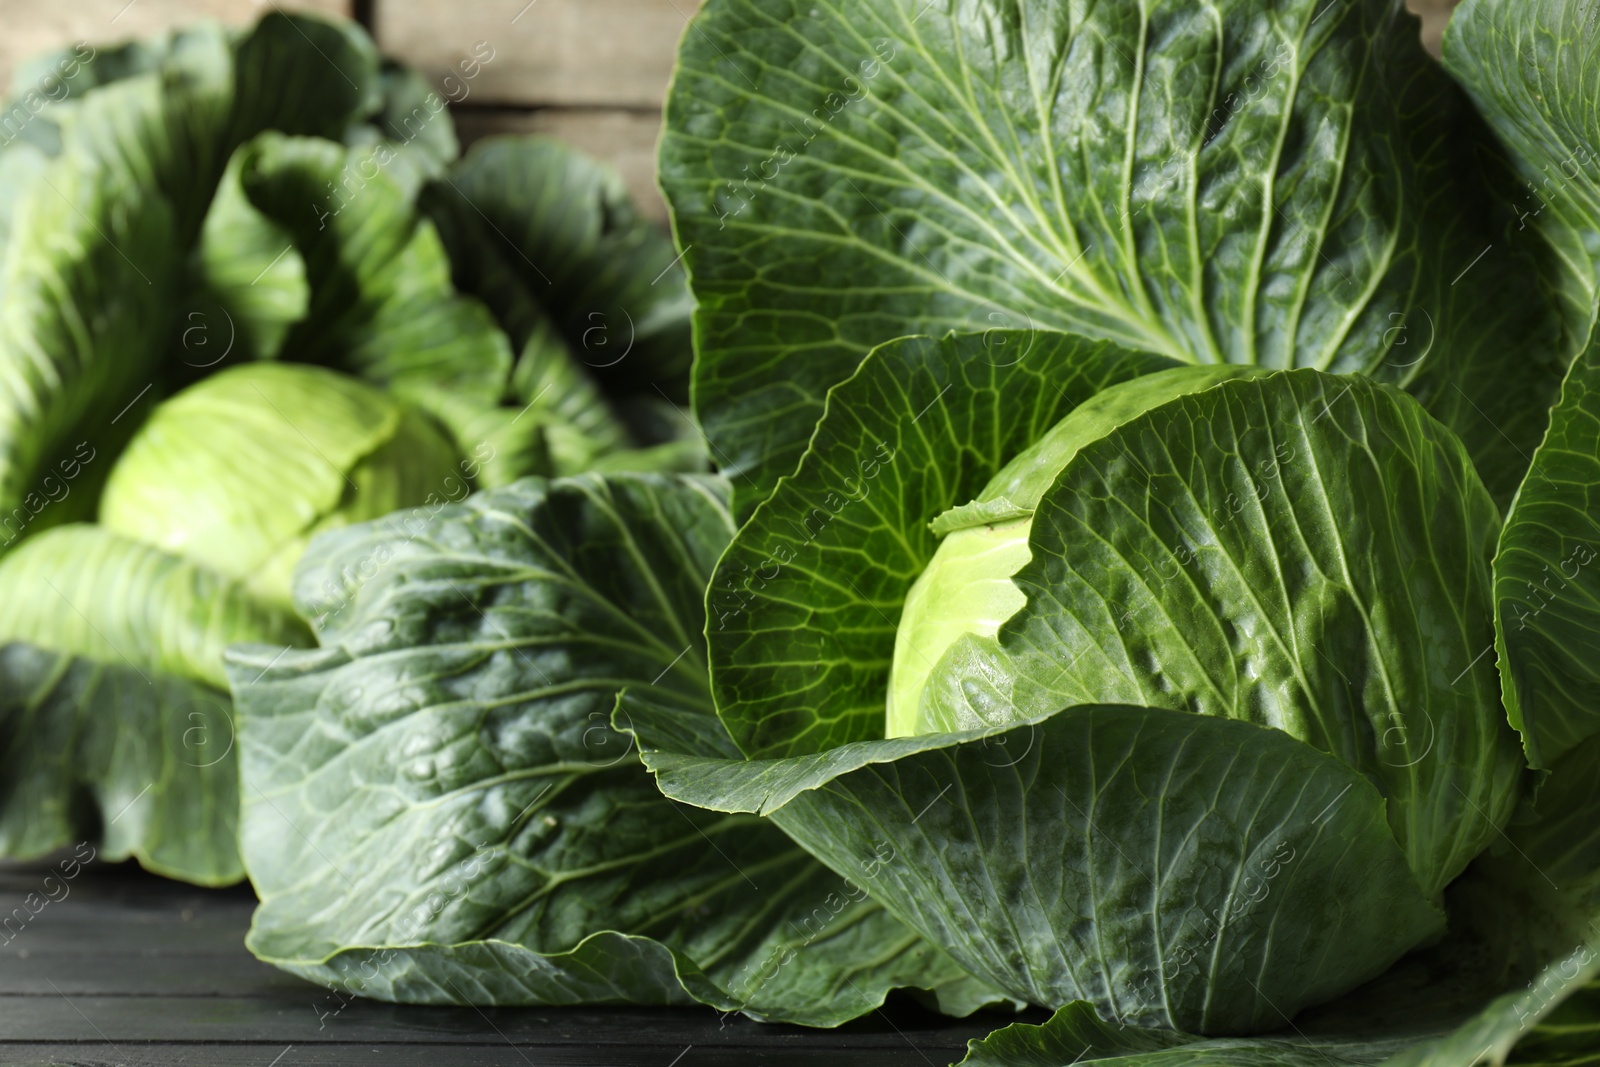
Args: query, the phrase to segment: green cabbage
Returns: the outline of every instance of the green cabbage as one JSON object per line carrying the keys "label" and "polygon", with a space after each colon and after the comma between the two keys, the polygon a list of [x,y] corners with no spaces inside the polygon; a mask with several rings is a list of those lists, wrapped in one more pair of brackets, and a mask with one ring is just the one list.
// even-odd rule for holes
{"label": "green cabbage", "polygon": [[[604,180],[544,142],[478,148],[438,182],[419,175],[445,143],[322,216],[306,199],[384,139],[253,125],[205,168],[222,185],[208,212],[172,196],[165,210],[129,216],[127,187],[189,190],[169,159],[61,127],[87,204],[129,240],[199,235],[183,291],[236,324],[243,354],[352,372],[444,428],[450,445],[386,446],[416,433],[335,387],[296,407],[329,413],[328,431],[259,437],[292,459],[215,476],[253,489],[243,502],[174,480],[185,453],[252,425],[243,408],[188,401],[248,379],[227,371],[157,411],[98,490],[62,496],[56,444],[120,452],[122,437],[79,433],[146,377],[138,329],[171,295],[140,293],[109,256],[86,266],[61,242],[62,274],[108,308],[85,336],[70,315],[44,316],[37,336],[72,339],[79,361],[13,360],[12,467],[54,478],[52,523],[96,501],[110,526],[37,531],[0,568],[32,600],[114,591],[103,560],[137,559],[140,586],[70,618],[16,623],[102,658],[0,648],[16,693],[0,716],[56,740],[113,711],[164,738],[195,695],[161,672],[133,707],[115,704],[136,672],[223,661],[239,713],[240,862],[262,897],[248,946],[276,966],[347,991],[408,1003],[701,1003],[766,1019],[829,1026],[874,1010],[894,987],[922,988],[942,1011],[1031,1004],[1052,1013],[972,1043],[968,1064],[1449,1066],[1591,1060],[1600,1007],[1600,638],[1600,337],[1599,41],[1587,0],[1465,0],[1435,67],[1392,0],[1043,1],[707,0],[680,47],[660,165],[695,299],[695,362],[683,381],[688,293],[654,288],[673,257]],[[133,56],[170,80],[81,111],[136,116],[174,105],[196,125],[232,106],[203,34]],[[15,260],[48,232],[88,233],[60,215],[5,211],[6,285],[27,320],[52,298]],[[159,868],[223,879],[160,833],[198,775],[139,807],[131,850]],[[477,495],[435,497],[376,518],[326,474],[396,504],[470,445]],[[158,760],[114,766],[104,726],[72,751],[102,794],[125,797]],[[674,429],[688,393],[724,477],[626,472],[706,458]],[[71,405],[34,404],[106,348],[119,383]],[[0,792],[0,842],[36,844],[63,830]],[[618,360],[583,340],[619,307],[634,342]],[[282,560],[318,528],[287,588],[309,641],[284,631]],[[27,185],[40,160],[24,154],[0,168],[0,191]],[[69,778],[37,758],[4,781]],[[39,499],[0,479],[32,524]]]}
{"label": "green cabbage", "polygon": [[[85,44],[34,59],[19,72],[0,138],[0,642],[0,721],[25,738],[1,762],[0,854],[29,856],[101,832],[110,856],[134,856],[165,873],[209,883],[239,879],[233,713],[220,663],[224,646],[241,639],[303,646],[336,603],[304,622],[292,609],[293,570],[316,536],[404,508],[436,508],[531,474],[705,468],[707,455],[686,415],[689,295],[670,240],[638,215],[615,174],[545,137],[496,137],[462,158],[446,99],[420,75],[384,59],[354,23],[273,11],[246,29],[200,23],[146,41],[103,47]],[[169,748],[211,737],[215,762]],[[460,73],[476,78],[495,53],[484,44]],[[111,803],[133,782],[125,820]],[[113,743],[129,760],[101,758]]]}

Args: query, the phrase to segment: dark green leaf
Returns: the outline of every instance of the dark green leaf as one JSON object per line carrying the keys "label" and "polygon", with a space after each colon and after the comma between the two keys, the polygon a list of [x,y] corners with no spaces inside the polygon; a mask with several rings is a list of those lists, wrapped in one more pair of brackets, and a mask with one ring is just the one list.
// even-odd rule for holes
{"label": "dark green leaf", "polygon": [[[1494,206],[1461,134],[1459,94],[1422,52],[1413,20],[1392,0],[1225,0],[1215,4],[981,0],[710,0],[683,37],[661,152],[661,174],[698,302],[695,405],[744,516],[796,467],[830,386],[846,378],[871,347],[896,336],[1003,325],[1064,329],[1189,361],[1313,367],[1407,382],[1425,374],[1507,497],[1516,482],[1518,456],[1506,463],[1500,425],[1526,453],[1538,434],[1537,412],[1558,374],[1527,256],[1500,251],[1476,261],[1499,237]],[[1480,389],[1480,367],[1519,368]],[[1485,419],[1447,383],[1465,388]]]}
{"label": "dark green leaf", "polygon": [[[1328,999],[1381,972],[1408,948],[1443,930],[1443,917],[1425,900],[1387,826],[1381,795],[1346,766],[1283,733],[1225,719],[1129,706],[1081,706],[1007,730],[861,742],[791,759],[742,761],[652,751],[655,727],[640,725],[641,750],[667,796],[719,811],[766,810],[790,835],[984,980],[1022,1000],[1051,1007],[1085,999],[1110,1020],[1208,1033],[1250,1033],[1284,1026],[1301,1007]],[[629,712],[638,724],[649,710],[633,706]]]}
{"label": "dark green leaf", "polygon": [[431,224],[417,215],[402,188],[386,175],[377,159],[326,141],[267,133],[250,144],[239,170],[244,192],[256,209],[287,229],[305,262],[312,293],[308,315],[291,329],[282,347],[295,359],[326,364],[386,386],[446,418],[454,412],[448,400],[491,408],[504,397],[512,365],[508,342],[482,304],[457,294],[450,281],[448,259]]}
{"label": "dark green leaf", "polygon": [[1448,1035],[1416,1045],[1385,1061],[1384,1067],[1473,1067],[1478,1064],[1521,1064],[1563,1067],[1593,1063],[1596,1037],[1600,1037],[1600,939],[1581,945],[1534,977],[1525,990],[1507,993],[1491,1002],[1481,1012]]}
{"label": "dark green leaf", "polygon": [[676,400],[684,400],[691,352],[689,330],[690,296],[670,242],[635,209],[619,176],[554,140],[540,137],[497,137],[480,142],[423,194],[422,203],[450,250],[457,285],[487,302],[519,345],[543,316],[553,322],[583,366],[617,394],[640,392],[653,396],[652,383]]}
{"label": "dark green leaf", "polygon": [[392,61],[385,61],[380,74],[383,101],[381,110],[367,120],[351,127],[344,135],[346,144],[375,153],[380,147],[394,157],[384,164],[385,172],[413,198],[426,182],[438,178],[459,155],[459,146],[454,125],[445,100],[421,74]]}
{"label": "dark green leaf", "polygon": [[995,1031],[983,1039],[969,1042],[968,1053],[958,1067],[1061,1067],[1074,1061],[1125,1052],[1132,1053],[1152,1052],[1193,1043],[1197,1039],[1189,1035],[1134,1026],[1109,1024],[1100,1019],[1089,1004],[1080,1001],[1063,1005],[1043,1024],[1016,1023]]}
{"label": "dark green leaf", "polygon": [[97,663],[18,644],[0,645],[0,734],[8,740],[0,759],[0,854],[27,858],[86,841],[100,858],[115,861],[132,856],[151,871],[205,885],[230,884],[243,876],[235,840],[238,811],[233,726],[228,697],[212,688],[166,675],[145,676],[132,667]]}
{"label": "dark green leaf", "polygon": [[1429,1029],[1413,1027],[1402,1033],[1384,1036],[1354,1034],[1326,1035],[1292,1031],[1268,1037],[1205,1039],[1170,1032],[1111,1026],[1097,1019],[1084,1003],[1073,1003],[1062,1008],[1043,1025],[1013,1024],[969,1045],[969,1052],[958,1067],[1070,1067],[1072,1063],[1088,1061],[1108,1067],[1345,1067],[1378,1064],[1396,1050],[1429,1033]]}
{"label": "dark green leaf", "polygon": [[1545,767],[1600,728],[1600,595],[1600,338],[1599,334],[1570,369],[1548,431],[1502,531],[1494,567],[1495,612],[1499,661],[1506,707],[1511,721],[1521,732],[1530,764]]}
{"label": "dark green leaf", "polygon": [[1522,183],[1514,192],[1518,227],[1513,237],[1545,243],[1556,269],[1543,279],[1547,298],[1560,307],[1565,324],[1561,355],[1569,360],[1586,342],[1595,319],[1600,278],[1600,58],[1600,34],[1596,33],[1594,8],[1590,0],[1465,0],[1454,14],[1446,40],[1446,67],[1464,85],[1497,133],[1512,149]]}
{"label": "dark green leaf", "polygon": [[230,670],[242,716],[243,853],[262,901],[247,944],[257,955],[288,970],[376,997],[446,1003],[702,1002],[767,1018],[829,1026],[871,1010],[891,987],[970,982],[954,964],[761,818],[684,808],[663,798],[639,763],[630,736],[610,728],[619,689],[719,731],[707,701],[701,638],[706,577],[732,531],[724,483],[707,478],[589,477],[552,482],[530,479],[441,508],[419,508],[317,540],[298,575],[301,610],[317,617],[324,648],[310,652],[237,651]]}
{"label": "dark green leaf", "polygon": [[[172,213],[163,199],[142,197],[137,190],[70,160],[49,167],[30,183],[18,204],[0,275],[0,499],[0,520],[8,534],[31,533],[62,522],[92,518],[96,486],[137,421],[123,415],[153,387],[162,361],[179,266]],[[61,494],[62,475],[87,456],[100,457],[61,501],[46,508],[45,501]]]}
{"label": "dark green leaf", "polygon": [[1453,889],[1452,925],[1456,941],[1466,940],[1469,950],[1456,958],[1457,970],[1482,969],[1503,993],[1476,1010],[1449,1035],[1397,1056],[1390,1067],[1468,1067],[1480,1063],[1574,1065],[1592,1063],[1600,1032],[1600,833],[1600,774],[1600,736],[1592,736],[1554,762],[1531,812],[1525,813]]}
{"label": "dark green leaf", "polygon": [[1495,572],[1497,640],[1507,708],[1534,766],[1545,766],[1600,727],[1600,677],[1592,650],[1600,624],[1596,603],[1600,524],[1593,493],[1600,480],[1600,336],[1593,336],[1600,264],[1600,42],[1592,4],[1566,0],[1531,0],[1527,3],[1469,0],[1455,17],[1449,37],[1448,65],[1475,96],[1497,131],[1516,151],[1527,188],[1519,191],[1519,207],[1529,238],[1544,241],[1562,270],[1548,282],[1549,298],[1563,309],[1566,325],[1561,354],[1576,355],[1549,424],[1502,534]]}

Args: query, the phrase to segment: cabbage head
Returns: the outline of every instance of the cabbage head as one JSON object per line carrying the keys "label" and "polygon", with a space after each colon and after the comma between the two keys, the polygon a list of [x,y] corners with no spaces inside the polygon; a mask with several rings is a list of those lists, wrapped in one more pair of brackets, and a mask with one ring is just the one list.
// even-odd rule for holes
{"label": "cabbage head", "polygon": [[115,464],[100,501],[100,522],[106,528],[184,558],[238,582],[258,597],[289,608],[292,570],[312,537],[323,531],[374,518],[434,498],[460,499],[468,490],[467,463],[458,468],[454,447],[427,417],[378,389],[328,369],[294,364],[258,363],[240,366],[206,378],[157,406]]}
{"label": "cabbage head", "polygon": [[313,633],[291,603],[290,577],[308,543],[318,533],[413,505],[439,505],[466,497],[472,468],[427,417],[385,391],[326,368],[265,362],[224,369],[159,403],[112,465],[100,499],[101,522],[58,524],[23,540],[0,560],[0,673],[6,684],[0,709],[28,716],[28,739],[7,779],[19,791],[61,805],[61,815],[45,818],[20,805],[0,805],[0,846],[25,854],[46,849],[77,828],[71,796],[86,794],[101,806],[103,852],[136,856],[151,869],[201,883],[234,881],[242,875],[236,840],[236,728],[222,654],[235,642],[265,643],[281,651],[314,643]]}
{"label": "cabbage head", "polygon": [[904,338],[878,347],[833,391],[802,461],[736,534],[707,590],[710,691],[728,744],[686,735],[681,720],[643,688],[624,698],[617,721],[631,724],[667,795],[717,811],[760,811],[980,979],[1017,1000],[1156,1032],[1214,1036],[1266,1033],[1404,968],[1407,953],[1481,955],[1460,910],[1487,897],[1470,868],[1493,853],[1532,794],[1525,741],[1504,707],[1495,660],[1494,569],[1503,516],[1460,438],[1406,392],[1368,377],[1304,369],[1197,366],[1071,334],[1019,331]]}
{"label": "cabbage head", "polygon": [[[346,589],[298,614],[291,605],[292,568],[318,533],[416,504],[429,516],[475,489],[590,469],[704,469],[705,451],[678,405],[687,399],[691,301],[671,240],[635,209],[619,176],[547,136],[488,137],[462,157],[446,96],[422,75],[382,56],[364,29],[349,20],[272,10],[246,28],[201,21],[141,41],[76,45],[19,66],[0,137],[0,642],[0,731],[22,739],[0,758],[0,856],[28,858],[82,839],[167,874],[204,883],[238,880],[236,751],[221,651],[232,640],[306,646],[319,622],[347,605]],[[497,60],[495,44],[481,41],[450,81],[464,87]]]}

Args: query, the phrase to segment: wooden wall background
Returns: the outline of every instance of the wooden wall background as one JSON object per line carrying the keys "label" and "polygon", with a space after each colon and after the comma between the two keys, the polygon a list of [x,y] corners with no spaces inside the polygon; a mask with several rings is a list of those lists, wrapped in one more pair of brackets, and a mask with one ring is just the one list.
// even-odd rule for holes
{"label": "wooden wall background", "polygon": [[[644,210],[659,220],[666,216],[654,184],[654,155],[664,97],[678,40],[700,0],[298,0],[282,6],[313,9],[353,16],[371,29],[383,50],[419,68],[438,85],[482,41],[494,50],[494,57],[471,83],[455,114],[463,143],[494,132],[539,132],[557,136],[619,168]],[[33,53],[83,40],[98,44],[149,35],[203,17],[242,24],[279,5],[257,0],[0,0],[0,86],[9,86],[15,63]],[[1405,0],[1423,19],[1423,39],[1437,55],[1439,37],[1456,0]]]}

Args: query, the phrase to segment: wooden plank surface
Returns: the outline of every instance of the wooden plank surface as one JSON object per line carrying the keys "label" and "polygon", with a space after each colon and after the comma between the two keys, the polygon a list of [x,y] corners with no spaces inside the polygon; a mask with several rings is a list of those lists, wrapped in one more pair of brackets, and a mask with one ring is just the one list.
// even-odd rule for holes
{"label": "wooden plank surface", "polygon": [[[556,136],[618,169],[645,216],[664,223],[667,211],[655,185],[655,156],[663,102],[680,38],[700,0],[481,0],[467,5],[451,0],[377,0],[373,7],[373,31],[383,50],[417,67],[438,86],[449,78],[462,88],[448,95],[462,103],[454,110],[463,145],[495,133],[542,133]],[[460,76],[464,68],[478,72],[469,83]]]}
{"label": "wooden plank surface", "polygon": [[1421,34],[1425,48],[1437,58],[1441,53],[1441,38],[1452,12],[1461,0],[1407,0],[1407,5],[1410,10],[1419,15],[1422,21]]}
{"label": "wooden plank surface", "polygon": [[719,1028],[718,1016],[707,1009],[578,1009],[486,1008],[394,1005],[345,997],[342,1006],[333,994],[308,986],[303,993],[248,996],[71,995],[42,983],[36,995],[0,998],[0,1050],[10,1043],[215,1043],[245,1041],[263,1045],[351,1044],[440,1045],[507,1043],[544,1049],[589,1048],[679,1050],[690,1044],[700,1048],[785,1050],[817,1057],[854,1052],[877,1054],[888,1066],[926,1054],[959,1059],[967,1037],[983,1037],[993,1026],[939,1027],[899,1019],[898,1031],[881,1024],[870,1030],[800,1031],[731,1019]]}
{"label": "wooden plank surface", "polygon": [[5,1063],[19,1067],[163,1067],[180,1064],[196,1067],[349,1067],[354,1064],[376,1067],[900,1067],[946,1067],[946,1053],[933,1049],[933,1059],[917,1059],[865,1051],[839,1052],[708,1047],[689,1044],[680,1049],[637,1046],[626,1048],[595,1047],[535,1048],[499,1043],[442,1047],[350,1044],[284,1045],[258,1044],[112,1045],[102,1042],[68,1048],[47,1045],[10,1047]]}
{"label": "wooden plank surface", "polygon": [[473,100],[485,104],[531,107],[579,105],[657,109],[664,97],[679,39],[699,0],[531,0],[377,0],[372,26],[380,45],[386,51],[420,68],[436,81],[444,77],[482,41],[495,53],[474,85]]}
{"label": "wooden plank surface", "polygon": [[[207,891],[157,879],[127,865],[87,864],[62,893],[59,879],[46,886],[47,866],[0,866],[0,917],[9,916],[35,893],[27,921],[0,934],[0,1063],[138,1066],[197,1063],[217,1067],[277,1067],[357,1063],[442,1066],[493,1064],[551,1067],[800,1067],[939,1067],[961,1057],[966,1041],[1010,1020],[1003,1016],[963,1021],[946,1019],[907,1002],[832,1031],[764,1025],[699,1009],[494,1009],[400,1006],[339,996],[253,960],[241,943],[255,902],[247,887]],[[41,906],[39,894],[48,887],[59,899]]]}

